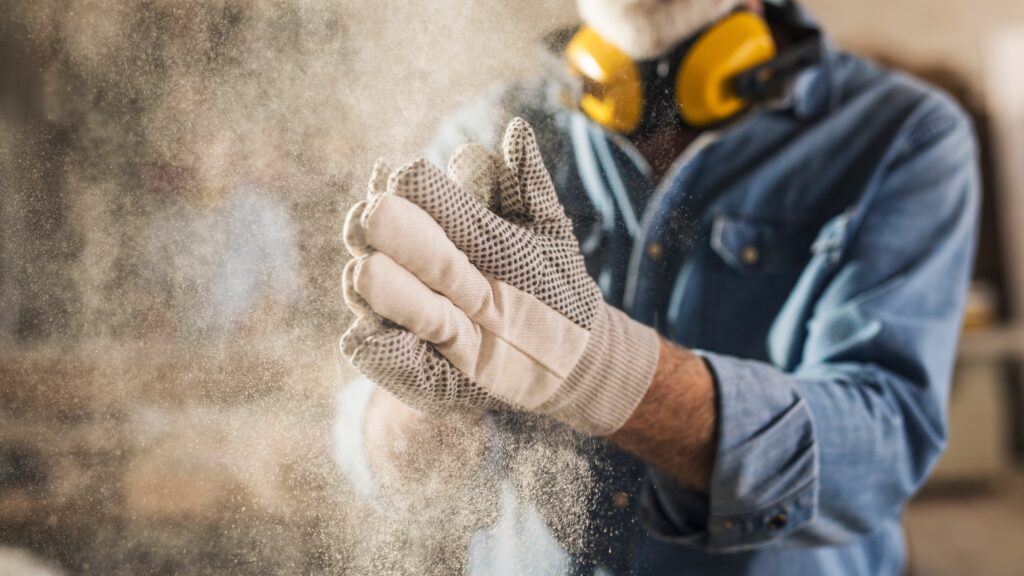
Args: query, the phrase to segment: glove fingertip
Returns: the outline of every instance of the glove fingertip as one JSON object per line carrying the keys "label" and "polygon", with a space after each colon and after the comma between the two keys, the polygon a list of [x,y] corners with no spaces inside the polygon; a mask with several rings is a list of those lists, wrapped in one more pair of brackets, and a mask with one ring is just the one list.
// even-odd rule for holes
{"label": "glove fingertip", "polygon": [[367,192],[367,198],[368,200],[385,193],[387,189],[388,181],[390,170],[389,166],[383,158],[378,158],[375,163],[372,170]]}
{"label": "glove fingertip", "polygon": [[502,149],[507,166],[514,173],[518,173],[522,163],[528,156],[526,152],[530,147],[537,148],[536,139],[533,129],[522,117],[515,117],[507,127],[502,140]]}
{"label": "glove fingertip", "polygon": [[397,192],[400,188],[407,187],[419,178],[442,172],[437,167],[424,158],[419,158],[401,166],[396,170],[390,174],[387,188],[389,192]]}
{"label": "glove fingertip", "polygon": [[364,255],[368,252],[369,246],[363,221],[363,217],[366,211],[367,205],[367,201],[360,201],[351,208],[346,216],[343,231],[343,239],[346,247],[352,256],[357,257]]}
{"label": "glove fingertip", "polygon": [[343,356],[351,361],[355,358],[357,352],[370,337],[383,331],[385,328],[379,317],[373,316],[370,316],[359,319],[348,328],[341,338],[340,342],[340,346]]}
{"label": "glove fingertip", "polygon": [[362,296],[356,291],[355,284],[355,278],[357,269],[361,262],[367,257],[362,255],[361,257],[350,260],[343,269],[342,287],[343,297],[347,307],[360,319],[371,317],[375,315],[372,309]]}
{"label": "glove fingertip", "polygon": [[476,143],[469,143],[463,145],[454,153],[449,162],[447,172],[450,178],[461,188],[485,206],[492,207],[497,203],[496,192],[501,178],[502,160],[484,146]]}

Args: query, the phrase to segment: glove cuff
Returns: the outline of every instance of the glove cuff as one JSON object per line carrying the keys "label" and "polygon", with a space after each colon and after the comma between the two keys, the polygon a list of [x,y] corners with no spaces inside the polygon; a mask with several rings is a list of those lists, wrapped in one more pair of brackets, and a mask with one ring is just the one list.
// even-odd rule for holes
{"label": "glove cuff", "polygon": [[582,432],[596,436],[608,435],[621,428],[639,405],[651,384],[656,370],[660,352],[660,340],[655,330],[637,322],[613,307],[603,304],[598,309],[587,346],[578,362],[555,397],[542,410]]}

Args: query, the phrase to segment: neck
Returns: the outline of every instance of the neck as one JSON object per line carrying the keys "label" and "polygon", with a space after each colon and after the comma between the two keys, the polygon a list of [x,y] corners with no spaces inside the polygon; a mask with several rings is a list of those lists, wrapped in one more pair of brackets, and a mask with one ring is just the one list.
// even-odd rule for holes
{"label": "neck", "polygon": [[653,131],[641,137],[631,138],[633,144],[650,165],[656,182],[660,182],[674,162],[697,136],[699,132],[694,130],[666,123],[665,127]]}

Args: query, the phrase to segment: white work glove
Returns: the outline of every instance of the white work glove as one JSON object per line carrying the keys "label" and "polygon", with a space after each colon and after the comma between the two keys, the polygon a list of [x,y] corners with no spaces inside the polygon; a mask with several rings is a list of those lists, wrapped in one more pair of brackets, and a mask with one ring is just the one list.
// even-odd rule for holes
{"label": "white work glove", "polygon": [[[345,268],[346,300],[360,318],[342,339],[343,353],[369,378],[414,406],[440,411],[468,408],[489,409],[507,407],[550,415],[588,434],[607,435],[621,427],[639,404],[651,383],[659,355],[659,340],[654,330],[636,322],[604,302],[598,287],[586,272],[583,257],[527,123],[517,118],[508,127],[503,141],[504,162],[477,145],[464,147],[450,161],[450,178],[423,159],[404,166],[385,181],[383,164],[376,166],[369,200],[352,208],[346,223],[346,242],[356,259]],[[493,186],[498,215],[467,193],[466,188]]]}

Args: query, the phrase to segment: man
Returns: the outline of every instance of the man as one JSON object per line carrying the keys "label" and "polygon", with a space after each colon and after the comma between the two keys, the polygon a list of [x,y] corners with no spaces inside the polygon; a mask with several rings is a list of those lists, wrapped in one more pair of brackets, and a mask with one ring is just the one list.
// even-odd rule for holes
{"label": "man", "polygon": [[[578,110],[561,108],[539,90],[512,89],[465,113],[441,132],[439,150],[469,139],[493,145],[493,127],[516,113],[528,121],[514,121],[503,138],[504,157],[487,168],[486,152],[474,147],[455,154],[447,176],[421,162],[391,173],[378,165],[370,199],[352,210],[347,231],[350,249],[358,258],[347,269],[348,301],[361,318],[343,339],[343,350],[357,368],[393,396],[363,385],[347,399],[363,398],[366,456],[387,461],[390,447],[439,425],[432,413],[494,411],[499,422],[509,409],[560,422],[605,441],[607,461],[594,469],[602,492],[594,505],[591,533],[608,536],[558,569],[575,572],[665,574],[899,574],[905,562],[900,514],[944,448],[948,387],[974,245],[979,202],[975,152],[970,125],[950,99],[909,78],[833,50],[825,43],[821,59],[802,67],[783,92],[747,113],[702,127],[662,115],[616,131]],[[797,6],[695,0],[580,0],[581,15],[592,30],[637,63],[675,52],[742,8],[766,18],[777,47],[799,46],[812,24]],[[522,554],[559,554],[558,548],[497,533],[498,543],[471,560],[474,573],[517,573],[499,551],[501,538],[518,541]],[[494,190],[490,210],[467,198],[478,189]],[[368,483],[368,468],[348,463],[348,469]],[[668,89],[652,98],[680,99]]]}

